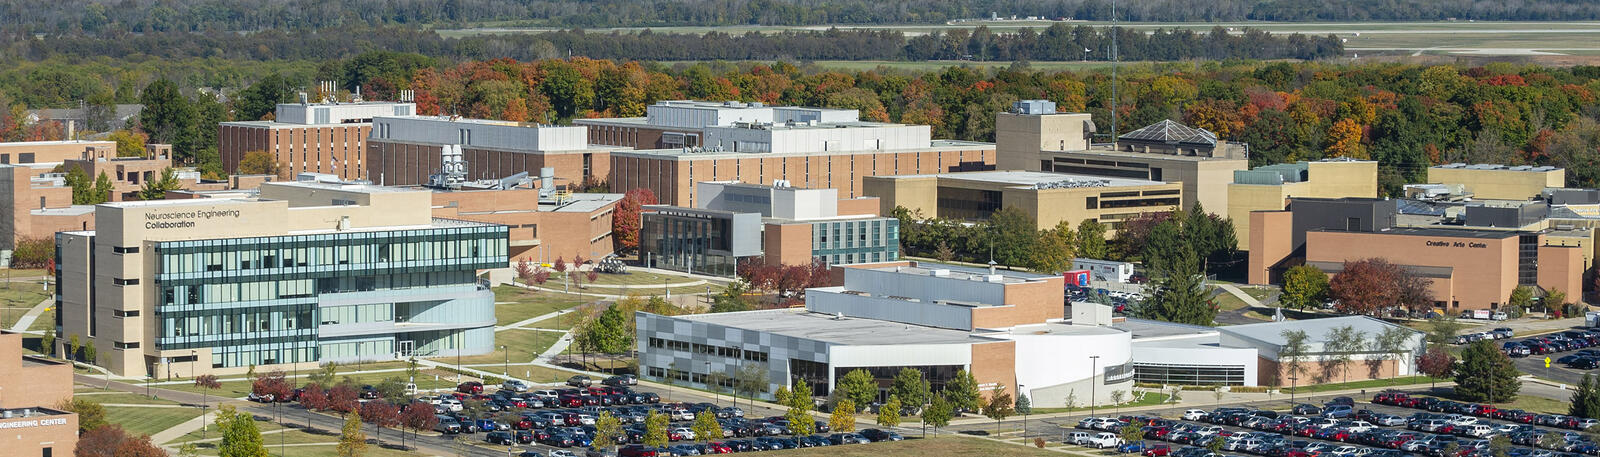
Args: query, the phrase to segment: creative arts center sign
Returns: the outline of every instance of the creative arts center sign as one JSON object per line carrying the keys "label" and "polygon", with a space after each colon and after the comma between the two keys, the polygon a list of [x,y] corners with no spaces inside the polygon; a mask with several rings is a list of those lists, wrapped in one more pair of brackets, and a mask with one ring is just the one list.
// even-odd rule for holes
{"label": "creative arts center sign", "polygon": [[1427,240],[1425,246],[1432,247],[1472,248],[1487,248],[1487,244],[1480,242],[1445,241]]}

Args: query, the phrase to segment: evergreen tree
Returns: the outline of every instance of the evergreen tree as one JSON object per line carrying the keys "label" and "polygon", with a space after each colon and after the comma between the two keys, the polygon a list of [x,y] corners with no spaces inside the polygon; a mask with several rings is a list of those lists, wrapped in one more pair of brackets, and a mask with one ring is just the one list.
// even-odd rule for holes
{"label": "evergreen tree", "polygon": [[953,413],[957,413],[965,411],[977,411],[981,405],[981,398],[976,381],[970,373],[963,369],[958,371],[954,377],[946,383],[944,391]]}
{"label": "evergreen tree", "polygon": [[[337,445],[336,452],[339,457],[359,457],[365,454],[366,450],[366,436],[361,428],[361,422],[359,416],[355,414],[347,415],[346,421],[343,426],[340,439]],[[254,419],[249,419],[252,423]]]}
{"label": "evergreen tree", "polygon": [[1462,360],[1455,368],[1456,393],[1464,399],[1470,401],[1500,403],[1509,401],[1515,398],[1520,388],[1520,383],[1516,378],[1521,374],[1506,355],[1495,349],[1488,340],[1480,340],[1470,344],[1462,353]]}
{"label": "evergreen tree", "polygon": [[841,399],[835,407],[830,417],[828,425],[835,433],[853,432],[855,429],[855,418],[856,406],[852,400],[848,399]]}
{"label": "evergreen tree", "polygon": [[94,204],[102,203],[111,200],[110,195],[114,188],[107,174],[103,170],[95,180],[92,192]]}
{"label": "evergreen tree", "polygon": [[140,199],[145,200],[155,200],[164,199],[167,192],[180,189],[180,184],[176,178],[173,167],[164,168],[159,179],[145,181],[138,194]]}
{"label": "evergreen tree", "polygon": [[1023,414],[1027,414],[1031,413],[1031,399],[1024,393],[1020,391],[1016,394],[1014,406],[1015,412]]}
{"label": "evergreen tree", "polygon": [[901,421],[901,409],[903,409],[903,404],[898,396],[891,394],[888,400],[880,407],[877,419],[877,425],[885,427],[894,427],[899,425]]}
{"label": "evergreen tree", "polygon": [[1591,375],[1585,374],[1583,378],[1572,395],[1569,410],[1569,415],[1582,418],[1600,418],[1600,393]]}
{"label": "evergreen tree", "polygon": [[864,369],[858,368],[847,373],[836,382],[835,393],[844,400],[850,401],[857,409],[871,402],[877,397],[878,387],[872,376]]}
{"label": "evergreen tree", "polygon": [[1206,326],[1212,325],[1216,314],[1216,307],[1207,300],[1204,285],[1204,278],[1193,260],[1194,253],[1186,249],[1178,249],[1173,255],[1180,257],[1166,261],[1166,269],[1158,271],[1159,277],[1155,293],[1139,308],[1138,313],[1143,317],[1165,321]]}

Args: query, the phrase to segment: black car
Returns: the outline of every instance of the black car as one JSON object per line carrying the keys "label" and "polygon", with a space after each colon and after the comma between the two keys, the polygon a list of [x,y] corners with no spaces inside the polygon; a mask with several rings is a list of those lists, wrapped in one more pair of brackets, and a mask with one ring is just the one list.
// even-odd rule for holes
{"label": "black car", "polygon": [[1290,413],[1297,415],[1321,415],[1321,408],[1308,404],[1300,404],[1293,407]]}
{"label": "black car", "polygon": [[874,442],[893,441],[902,441],[903,437],[895,432],[878,429],[866,429],[860,431],[859,434],[868,439]]}
{"label": "black car", "polygon": [[1593,369],[1600,365],[1595,358],[1585,357],[1576,360],[1569,364],[1569,367],[1575,369]]}
{"label": "black car", "polygon": [[359,398],[364,399],[377,399],[381,397],[380,393],[376,390],[374,386],[370,385],[363,385],[359,393]]}
{"label": "black car", "polygon": [[490,432],[485,435],[485,441],[491,444],[510,445],[516,444],[514,436],[510,432],[494,431],[495,432]]}

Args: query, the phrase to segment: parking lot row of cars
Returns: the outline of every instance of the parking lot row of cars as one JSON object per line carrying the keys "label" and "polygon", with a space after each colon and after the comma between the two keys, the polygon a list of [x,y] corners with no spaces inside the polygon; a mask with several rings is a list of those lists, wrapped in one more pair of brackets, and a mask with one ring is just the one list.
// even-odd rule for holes
{"label": "parking lot row of cars", "polygon": [[[1323,406],[1299,405],[1289,413],[1239,408],[1219,408],[1213,411],[1189,410],[1178,420],[1141,416],[1086,418],[1077,428],[1102,432],[1074,432],[1065,439],[1068,443],[1142,453],[1147,457],[1229,457],[1208,450],[1214,444],[1224,451],[1247,453],[1270,457],[1404,457],[1413,454],[1434,457],[1489,457],[1489,439],[1504,435],[1514,444],[1533,447],[1512,449],[1512,457],[1563,457],[1581,454],[1600,455],[1600,447],[1576,432],[1543,430],[1530,423],[1495,423],[1488,420],[1500,410],[1462,403],[1409,397],[1402,394],[1379,394],[1374,403],[1432,409],[1438,412],[1417,412],[1407,417],[1362,408],[1345,418],[1326,417],[1326,412],[1355,406],[1347,397]],[[1553,427],[1578,428],[1586,422],[1558,416],[1533,414],[1531,421]],[[1129,426],[1140,427],[1140,436],[1149,441],[1123,442],[1121,430]],[[1526,418],[1525,412],[1507,412],[1507,417]],[[1226,427],[1242,427],[1253,431],[1234,430]],[[1174,445],[1188,445],[1193,447],[1174,449]]]}
{"label": "parking lot row of cars", "polygon": [[1500,351],[1511,357],[1523,357],[1533,355],[1546,355],[1574,351],[1578,351],[1577,357],[1562,358],[1563,362],[1574,368],[1591,369],[1600,365],[1600,351],[1590,350],[1588,348],[1600,346],[1600,333],[1589,331],[1572,330],[1533,337],[1517,341],[1504,342]]}

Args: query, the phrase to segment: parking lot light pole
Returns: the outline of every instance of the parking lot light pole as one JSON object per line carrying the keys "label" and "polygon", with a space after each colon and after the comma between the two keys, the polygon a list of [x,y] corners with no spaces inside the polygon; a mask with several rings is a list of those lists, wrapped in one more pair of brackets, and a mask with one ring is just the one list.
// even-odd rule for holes
{"label": "parking lot light pole", "polygon": [[1095,376],[1097,369],[1097,363],[1098,355],[1092,355],[1088,357],[1091,359],[1091,375],[1089,379],[1091,383],[1091,396],[1090,401],[1091,413],[1091,417],[1095,417],[1096,395],[1096,385]]}
{"label": "parking lot light pole", "polygon": [[[1029,401],[1029,409],[1024,411],[1024,430],[1023,436],[1024,438],[1028,436],[1028,420],[1029,410],[1031,410],[1031,402],[1032,400],[1030,396]],[[1020,383],[1017,386],[1017,391],[1018,395],[1025,395],[1025,385]]]}
{"label": "parking lot light pole", "polygon": [[509,378],[509,353],[505,345],[501,345],[500,348],[504,355],[503,370],[506,377]]}
{"label": "parking lot light pole", "polygon": [[1292,381],[1291,392],[1291,403],[1292,405],[1296,403],[1295,397],[1297,392],[1297,381],[1300,377],[1292,375],[1288,378]]}

